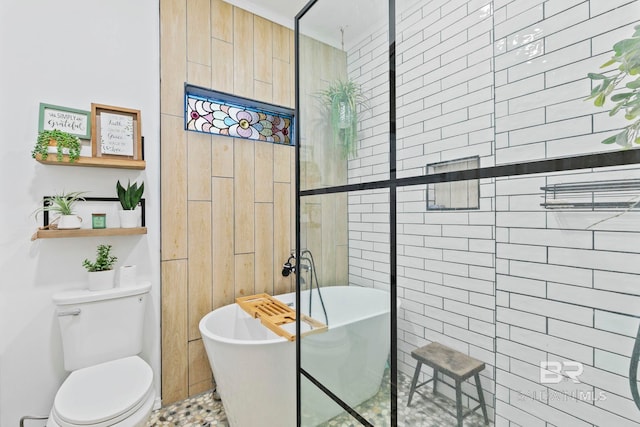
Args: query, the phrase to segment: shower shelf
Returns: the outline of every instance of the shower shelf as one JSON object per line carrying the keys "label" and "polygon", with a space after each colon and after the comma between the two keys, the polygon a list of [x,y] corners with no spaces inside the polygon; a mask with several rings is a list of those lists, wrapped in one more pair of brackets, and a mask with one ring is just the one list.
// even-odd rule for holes
{"label": "shower shelf", "polygon": [[581,182],[554,184],[540,187],[544,192],[544,202],[539,205],[547,209],[580,209],[585,210],[608,209],[635,209],[640,208],[640,179],[627,179],[625,180],[616,180]]}
{"label": "shower shelf", "polygon": [[[278,335],[283,337],[290,341],[294,341],[297,336],[282,328],[283,325],[294,323],[296,320],[296,312],[291,308],[282,302],[265,293],[236,298],[236,303],[253,318],[258,318],[263,325]],[[310,334],[324,332],[327,330],[327,326],[309,316],[302,314],[301,321],[306,323],[311,329],[301,334],[303,337]]]}

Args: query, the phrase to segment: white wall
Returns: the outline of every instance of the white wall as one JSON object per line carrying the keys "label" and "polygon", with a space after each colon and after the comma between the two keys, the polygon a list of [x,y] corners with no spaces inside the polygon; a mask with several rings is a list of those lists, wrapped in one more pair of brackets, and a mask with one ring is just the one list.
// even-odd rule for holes
{"label": "white wall", "polygon": [[[589,211],[544,209],[540,205],[543,186],[550,184],[638,178],[640,171],[636,165],[496,179],[496,425],[639,426],[639,414],[632,400],[627,377],[640,306],[640,293],[637,287],[640,257],[637,243],[640,236],[640,213],[602,210]],[[640,2],[627,0],[553,1],[495,1],[495,162],[499,164],[619,149],[615,146],[603,146],[600,141],[627,124],[622,117],[609,117],[606,109],[598,109],[583,100],[592,87],[586,73],[594,70],[611,57],[613,43],[632,35],[640,10]],[[540,376],[540,361],[578,361],[583,367],[579,385],[567,380],[559,383],[542,383]]]}
{"label": "white wall", "polygon": [[[0,222],[0,427],[17,426],[20,416],[28,414],[48,414],[57,388],[68,374],[63,370],[60,338],[51,297],[54,292],[85,286],[86,273],[80,263],[84,258],[93,256],[97,245],[103,243],[112,244],[120,264],[137,264],[139,278],[153,281],[152,303],[148,310],[146,338],[143,355],[154,367],[158,392],[160,375],[159,188],[159,57],[158,0],[133,1],[117,0],[106,2],[75,0],[3,0],[0,4],[0,173],[3,199]],[[141,110],[147,168],[143,171],[42,165],[31,159],[30,152],[37,138],[39,102],[89,110],[92,102]],[[90,196],[115,197],[115,181],[144,179],[148,234],[144,236],[29,240],[38,225],[30,214],[41,202],[43,196],[62,190],[87,190]]]}

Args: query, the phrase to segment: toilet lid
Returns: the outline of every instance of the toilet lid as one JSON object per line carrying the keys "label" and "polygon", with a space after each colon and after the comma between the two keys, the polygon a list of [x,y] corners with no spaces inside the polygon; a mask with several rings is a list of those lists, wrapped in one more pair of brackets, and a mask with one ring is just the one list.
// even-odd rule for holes
{"label": "toilet lid", "polygon": [[54,402],[54,407],[56,414],[61,420],[71,424],[97,424],[119,416],[131,410],[135,410],[153,386],[153,373],[149,365],[139,357],[133,356],[73,371],[59,389]]}

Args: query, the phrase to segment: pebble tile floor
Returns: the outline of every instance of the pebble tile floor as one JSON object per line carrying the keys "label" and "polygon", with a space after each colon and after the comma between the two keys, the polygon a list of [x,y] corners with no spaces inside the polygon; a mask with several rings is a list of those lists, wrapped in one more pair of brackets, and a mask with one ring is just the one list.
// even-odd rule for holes
{"label": "pebble tile floor", "polygon": [[[146,427],[198,427],[229,426],[222,404],[215,392],[209,391],[159,409],[153,412]],[[399,380],[398,425],[404,427],[452,427],[457,425],[455,417],[446,413],[439,407],[433,404],[434,397],[429,385],[418,390],[425,396],[416,393],[413,398],[412,405],[409,409],[406,405],[410,383],[410,378],[399,373]],[[388,371],[387,371],[381,388],[377,395],[354,409],[376,427],[388,426],[390,421],[389,390]],[[322,424],[317,427],[360,427],[360,423],[348,414],[342,414]],[[483,418],[480,410],[464,419],[464,427],[477,427],[484,426]],[[455,412],[455,404],[452,400],[436,395],[435,401],[446,407],[451,411]],[[250,427],[262,427],[260,426],[246,426]]]}

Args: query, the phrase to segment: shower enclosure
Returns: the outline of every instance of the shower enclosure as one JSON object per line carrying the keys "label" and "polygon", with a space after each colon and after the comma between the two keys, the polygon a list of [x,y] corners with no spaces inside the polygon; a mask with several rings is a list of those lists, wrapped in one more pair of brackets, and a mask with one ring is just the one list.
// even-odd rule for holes
{"label": "shower enclosure", "polygon": [[[603,79],[586,77],[591,72],[613,77],[616,67],[599,68],[614,55],[613,44],[632,37],[640,12],[639,0],[349,0],[311,0],[296,17],[297,248],[313,254],[314,266],[296,272],[298,291],[342,285],[376,288],[388,293],[389,323],[379,331],[389,336],[390,348],[369,348],[365,356],[352,350],[368,343],[357,331],[320,349],[309,336],[297,339],[298,425],[457,426],[457,419],[439,406],[455,409],[456,392],[449,376],[439,375],[437,396],[426,386],[406,406],[410,383],[417,363],[410,352],[434,341],[484,362],[480,380],[491,423],[502,426],[640,426],[640,401],[636,404],[638,346],[634,349],[640,316],[640,151],[602,142],[633,122],[621,114],[609,115],[615,101],[598,108],[587,97]],[[349,367],[383,355],[382,381],[375,370],[354,378]],[[467,409],[475,407],[476,384],[464,381],[462,405]],[[349,384],[372,382],[377,382],[373,392],[356,396],[349,394]],[[322,352],[339,356],[336,366],[314,363]],[[319,406],[334,408],[323,419],[306,416]],[[480,410],[465,418],[466,425],[484,425]],[[431,369],[422,367],[420,382],[430,379]],[[309,307],[298,299],[298,310],[309,315]],[[366,303],[353,299],[352,307]]]}

